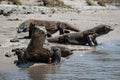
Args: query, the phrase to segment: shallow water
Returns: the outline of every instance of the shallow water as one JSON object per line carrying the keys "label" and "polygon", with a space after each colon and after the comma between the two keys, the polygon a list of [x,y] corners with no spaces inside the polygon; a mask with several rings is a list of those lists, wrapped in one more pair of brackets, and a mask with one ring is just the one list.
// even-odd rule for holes
{"label": "shallow water", "polygon": [[120,41],[111,41],[113,42],[108,42],[105,44],[99,45],[99,46],[92,50],[86,51],[75,51],[74,54],[67,59],[62,60],[61,64],[59,65],[53,66],[55,65],[42,65],[34,66],[29,68],[23,69],[13,70],[2,73],[0,73],[0,80],[119,80],[120,78]]}

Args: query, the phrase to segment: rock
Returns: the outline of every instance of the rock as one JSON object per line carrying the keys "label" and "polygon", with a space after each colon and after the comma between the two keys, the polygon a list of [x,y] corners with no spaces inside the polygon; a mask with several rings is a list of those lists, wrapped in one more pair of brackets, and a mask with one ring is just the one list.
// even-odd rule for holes
{"label": "rock", "polygon": [[4,55],[7,57],[11,57],[11,54],[7,53]]}
{"label": "rock", "polygon": [[4,11],[5,10],[0,10],[0,15],[3,15]]}
{"label": "rock", "polygon": [[11,39],[10,42],[19,42],[19,39],[15,38],[17,39]]}
{"label": "rock", "polygon": [[16,18],[14,19],[6,19],[9,21],[20,21],[20,19]]}

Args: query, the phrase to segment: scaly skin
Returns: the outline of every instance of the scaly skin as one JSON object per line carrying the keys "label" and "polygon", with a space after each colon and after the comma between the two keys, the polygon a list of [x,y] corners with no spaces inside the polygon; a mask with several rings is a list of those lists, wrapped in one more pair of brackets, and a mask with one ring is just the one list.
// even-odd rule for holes
{"label": "scaly skin", "polygon": [[99,25],[91,29],[81,32],[71,33],[62,35],[57,37],[53,37],[48,39],[49,42],[59,43],[68,44],[83,45],[87,45],[91,46],[95,45],[96,46],[98,44],[96,40],[96,37],[107,34],[109,32],[114,29],[111,29],[111,27],[107,25]]}
{"label": "scaly skin", "polygon": [[[27,48],[23,50],[21,49],[17,49],[13,50],[18,57],[18,59],[17,63],[19,64],[26,63],[26,61],[33,61],[38,62],[51,63],[56,64],[60,63],[61,57],[63,57],[61,56],[66,57],[72,54],[72,51],[68,49],[63,47],[64,48],[60,48],[55,46],[50,46],[49,44],[44,44],[46,39],[46,35],[44,31],[40,30],[39,28],[34,26],[32,29],[33,29],[31,41],[30,39],[30,43],[29,43]],[[48,46],[46,47],[44,47],[44,45]]]}
{"label": "scaly skin", "polygon": [[[60,35],[66,33],[67,32],[68,34],[68,30],[75,31],[75,32],[79,32],[80,30],[76,28],[76,27],[69,24],[65,22],[55,21],[50,21],[42,20],[31,19],[27,20],[20,24],[20,25],[17,32],[20,33],[21,32],[25,32],[29,31],[29,34],[31,34],[31,31],[28,30],[32,30],[30,28],[30,24],[41,26],[44,26],[46,29],[49,36],[53,34],[58,31],[60,32]],[[32,36],[30,35],[29,35],[30,37]]]}

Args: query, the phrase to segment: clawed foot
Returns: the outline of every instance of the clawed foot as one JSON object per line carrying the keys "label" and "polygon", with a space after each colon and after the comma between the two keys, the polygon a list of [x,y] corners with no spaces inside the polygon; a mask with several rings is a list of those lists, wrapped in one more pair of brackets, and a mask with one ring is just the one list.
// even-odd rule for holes
{"label": "clawed foot", "polygon": [[25,59],[23,60],[16,60],[15,59],[14,64],[19,65],[23,64],[27,64],[27,60]]}
{"label": "clawed foot", "polygon": [[13,55],[17,55],[18,60],[14,61],[14,63],[18,65],[21,64],[26,64],[27,62],[27,60],[24,53],[25,49],[26,48],[20,48],[22,49],[17,48],[15,49],[14,49],[11,51],[16,53]]}
{"label": "clawed foot", "polygon": [[58,61],[52,63],[53,65],[57,65],[61,62],[56,62]]}
{"label": "clawed foot", "polygon": [[52,64],[56,65],[60,63],[61,59],[61,50],[60,49],[56,47],[53,47],[51,48],[53,52],[52,59]]}

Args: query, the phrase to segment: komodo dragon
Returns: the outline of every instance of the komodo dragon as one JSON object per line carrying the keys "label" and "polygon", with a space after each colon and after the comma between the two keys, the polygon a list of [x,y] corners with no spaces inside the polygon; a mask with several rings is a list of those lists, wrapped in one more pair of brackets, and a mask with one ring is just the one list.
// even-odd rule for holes
{"label": "komodo dragon", "polygon": [[31,33],[32,31],[31,26],[36,25],[40,26],[44,26],[46,28],[47,32],[47,36],[50,37],[51,37],[51,34],[53,34],[58,31],[60,32],[60,35],[65,33],[69,33],[69,30],[77,32],[81,31],[75,27],[77,26],[75,26],[71,25],[65,22],[55,21],[40,20],[33,19],[29,19],[25,21],[20,24],[17,31],[18,33],[25,32],[29,31],[29,36],[27,37],[31,37]]}
{"label": "komodo dragon", "polygon": [[110,26],[101,24],[102,25],[99,25],[91,29],[81,32],[72,33],[66,34],[60,36],[54,37],[48,39],[47,38],[48,42],[60,43],[67,44],[82,45],[87,45],[91,46],[95,45],[96,46],[98,44],[96,38],[96,37],[107,34],[109,32],[113,30]]}
{"label": "komodo dragon", "polygon": [[[28,43],[28,47],[25,49],[19,49],[21,48],[14,49],[11,51],[15,52],[16,56],[17,54],[18,59],[17,64],[25,63],[29,61],[42,62],[47,63],[51,63],[56,64],[60,63],[61,59],[61,57],[66,57],[72,54],[73,54],[71,50],[67,48],[63,47],[50,46],[49,43],[45,44],[46,39],[46,35],[45,31],[42,30],[38,27],[34,26],[32,34],[32,37],[29,44]],[[48,47],[45,47],[46,46]]]}

